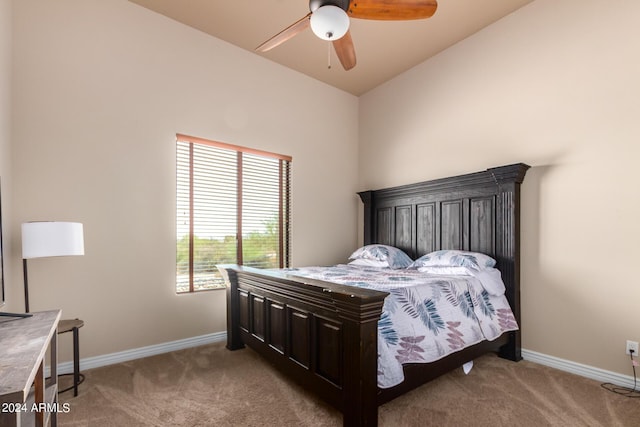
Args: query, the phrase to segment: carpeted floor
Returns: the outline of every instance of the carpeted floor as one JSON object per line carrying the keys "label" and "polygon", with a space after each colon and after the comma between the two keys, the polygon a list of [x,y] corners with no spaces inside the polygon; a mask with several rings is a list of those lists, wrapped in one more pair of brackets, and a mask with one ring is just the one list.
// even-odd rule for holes
{"label": "carpeted floor", "polygon": [[[69,403],[69,413],[59,413],[59,426],[72,426],[336,426],[342,425],[342,415],[286,379],[249,349],[230,352],[219,343],[85,371],[86,378],[76,398],[71,391],[60,394],[60,403]],[[640,426],[640,399],[627,398],[605,390],[597,382],[525,361],[514,363],[488,354],[476,360],[471,374],[465,376],[460,368],[379,408],[379,422],[380,426],[524,426]]]}

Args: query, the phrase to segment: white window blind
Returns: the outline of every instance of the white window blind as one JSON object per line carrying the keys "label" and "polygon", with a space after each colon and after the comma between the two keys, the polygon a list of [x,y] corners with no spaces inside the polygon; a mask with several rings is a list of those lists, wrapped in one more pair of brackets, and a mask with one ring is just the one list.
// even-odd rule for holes
{"label": "white window blind", "polygon": [[261,268],[280,268],[289,266],[290,157],[245,148],[182,135],[178,135],[176,148],[177,174],[176,216],[177,220],[176,292],[190,292],[224,287],[223,281],[215,265],[220,264],[238,264]]}

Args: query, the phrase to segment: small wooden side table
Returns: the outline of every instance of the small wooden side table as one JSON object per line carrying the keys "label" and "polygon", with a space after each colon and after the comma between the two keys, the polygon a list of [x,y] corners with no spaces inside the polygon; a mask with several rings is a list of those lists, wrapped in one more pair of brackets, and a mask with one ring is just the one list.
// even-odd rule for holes
{"label": "small wooden side table", "polygon": [[59,393],[65,392],[72,389],[74,390],[74,397],[78,395],[78,385],[84,381],[84,375],[79,372],[79,329],[84,325],[84,321],[77,319],[60,320],[58,327],[58,334],[61,334],[69,332],[73,332],[73,361],[74,365],[73,374],[62,374],[59,376],[73,375],[73,385],[64,389],[59,391]]}

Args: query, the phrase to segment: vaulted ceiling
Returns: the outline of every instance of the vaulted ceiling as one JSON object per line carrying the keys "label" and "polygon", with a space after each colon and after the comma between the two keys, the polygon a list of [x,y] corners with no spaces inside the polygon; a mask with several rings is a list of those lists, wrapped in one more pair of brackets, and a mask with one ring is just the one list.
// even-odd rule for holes
{"label": "vaulted ceiling", "polygon": [[[351,19],[350,30],[355,48],[357,65],[347,72],[343,69],[328,42],[317,38],[309,28],[277,47],[267,52],[257,54],[333,86],[358,96],[418,64],[534,0],[438,0],[438,7],[432,18],[409,21],[390,21]],[[253,52],[258,45],[309,13],[308,0],[235,0],[231,1],[215,0],[129,0],[135,3],[244,49]]]}

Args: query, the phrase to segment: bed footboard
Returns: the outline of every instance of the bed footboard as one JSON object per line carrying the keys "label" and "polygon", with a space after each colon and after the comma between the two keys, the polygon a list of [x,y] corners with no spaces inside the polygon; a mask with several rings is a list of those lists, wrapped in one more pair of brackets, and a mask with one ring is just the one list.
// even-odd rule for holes
{"label": "bed footboard", "polygon": [[227,284],[227,349],[234,350],[249,346],[286,374],[342,412],[345,426],[377,426],[377,325],[387,293],[287,275],[279,272],[274,272],[233,265],[220,265],[220,269]]}

